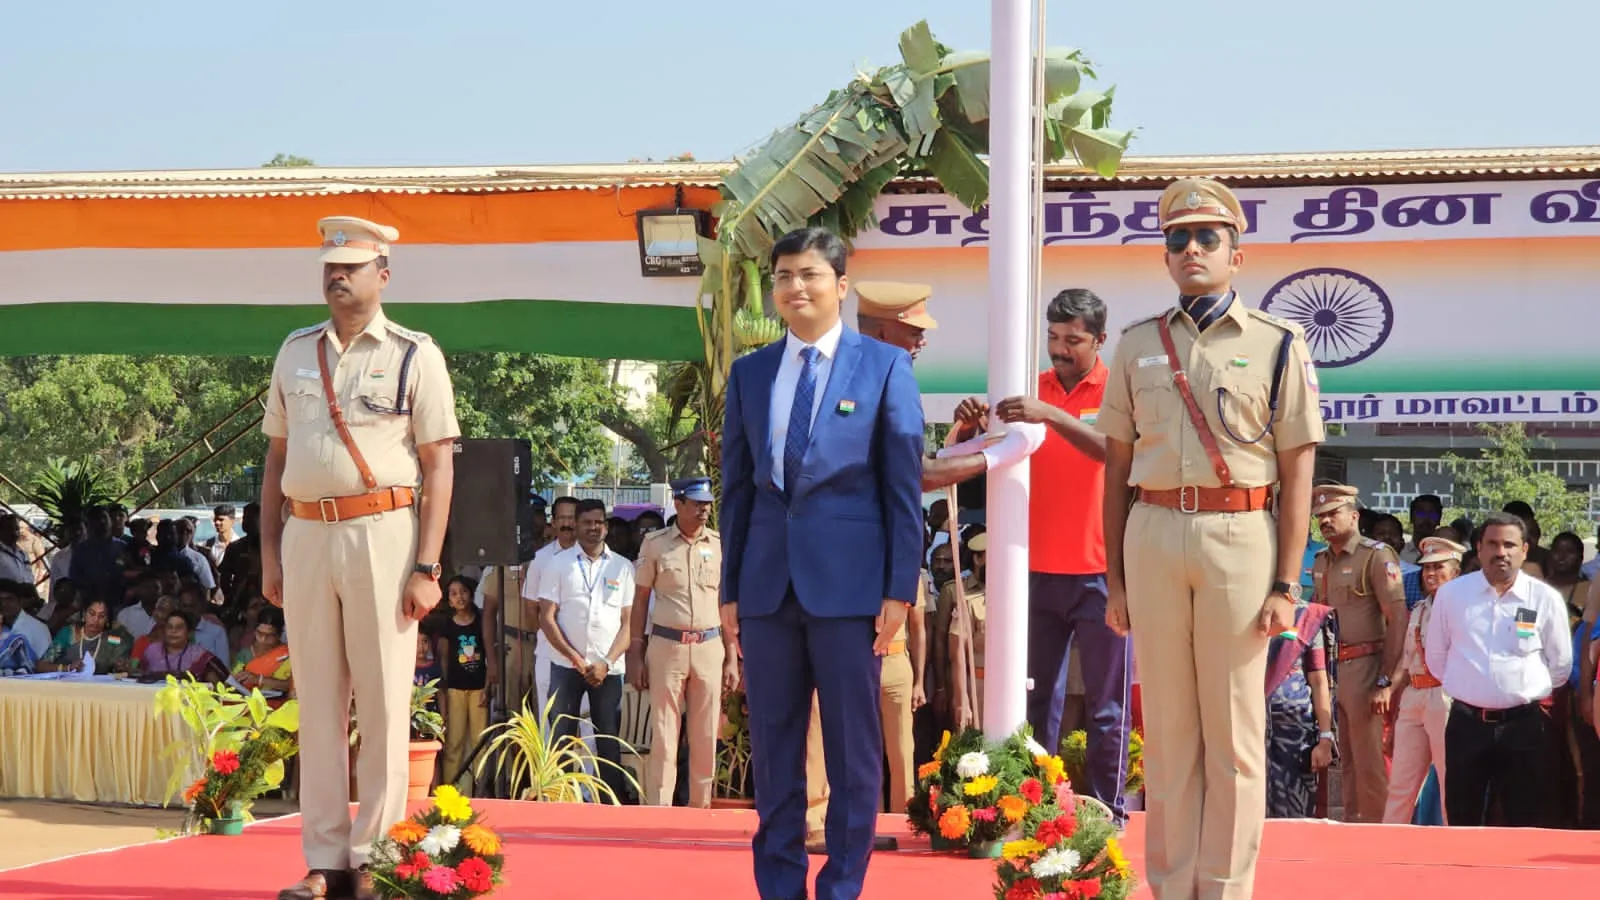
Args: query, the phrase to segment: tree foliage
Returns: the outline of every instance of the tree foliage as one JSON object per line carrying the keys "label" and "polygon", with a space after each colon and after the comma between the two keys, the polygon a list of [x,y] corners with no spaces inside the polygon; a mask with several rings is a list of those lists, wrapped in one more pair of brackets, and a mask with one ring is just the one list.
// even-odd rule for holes
{"label": "tree foliage", "polygon": [[1478,426],[1490,443],[1475,460],[1450,453],[1444,458],[1452,464],[1456,485],[1453,497],[1457,507],[1445,515],[1447,521],[1463,513],[1477,523],[1488,513],[1502,510],[1507,503],[1516,500],[1527,502],[1536,513],[1543,533],[1548,536],[1569,529],[1585,535],[1594,527],[1589,517],[1587,492],[1574,491],[1554,472],[1540,468],[1533,452],[1539,444],[1521,423],[1486,423]]}
{"label": "tree foliage", "polygon": [[308,158],[290,154],[278,153],[273,158],[262,165],[263,168],[311,167],[317,165],[314,161]]}

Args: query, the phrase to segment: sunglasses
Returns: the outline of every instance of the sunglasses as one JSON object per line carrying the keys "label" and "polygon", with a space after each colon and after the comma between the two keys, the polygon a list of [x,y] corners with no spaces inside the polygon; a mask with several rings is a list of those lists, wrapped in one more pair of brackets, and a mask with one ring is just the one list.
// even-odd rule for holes
{"label": "sunglasses", "polygon": [[1221,246],[1223,241],[1223,232],[1215,228],[1205,227],[1194,229],[1179,227],[1165,234],[1165,247],[1168,252],[1175,254],[1184,252],[1192,240],[1197,243],[1202,251],[1208,253],[1213,252]]}

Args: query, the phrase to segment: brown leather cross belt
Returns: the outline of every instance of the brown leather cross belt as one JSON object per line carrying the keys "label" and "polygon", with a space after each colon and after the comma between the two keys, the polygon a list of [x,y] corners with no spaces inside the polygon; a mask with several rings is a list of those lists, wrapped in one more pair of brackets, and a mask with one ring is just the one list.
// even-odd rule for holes
{"label": "brown leather cross belt", "polygon": [[409,507],[415,502],[415,491],[409,487],[397,486],[361,494],[339,497],[323,498],[316,501],[290,500],[291,514],[297,518],[334,523]]}
{"label": "brown leather cross belt", "polygon": [[1152,490],[1141,488],[1138,497],[1140,502],[1188,513],[1233,512],[1247,512],[1270,509],[1272,496],[1270,487],[1264,486],[1250,488],[1186,486],[1178,489]]}
{"label": "brown leather cross belt", "polygon": [[1345,644],[1339,646],[1337,657],[1339,662],[1346,662],[1372,655],[1381,652],[1384,645],[1383,640],[1366,642]]}

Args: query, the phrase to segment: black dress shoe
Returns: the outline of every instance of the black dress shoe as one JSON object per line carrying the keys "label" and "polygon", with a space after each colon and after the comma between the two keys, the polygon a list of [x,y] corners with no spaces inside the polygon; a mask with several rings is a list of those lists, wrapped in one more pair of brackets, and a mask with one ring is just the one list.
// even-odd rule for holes
{"label": "black dress shoe", "polygon": [[278,900],[349,900],[353,883],[351,873],[347,870],[312,869],[299,882],[278,892],[277,896]]}

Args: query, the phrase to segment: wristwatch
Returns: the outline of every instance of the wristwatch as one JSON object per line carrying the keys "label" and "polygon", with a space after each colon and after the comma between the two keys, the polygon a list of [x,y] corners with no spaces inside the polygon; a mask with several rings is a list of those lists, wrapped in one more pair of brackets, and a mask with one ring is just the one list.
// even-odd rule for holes
{"label": "wristwatch", "polygon": [[1375,682],[1375,686],[1380,689],[1392,688],[1392,680],[1389,675],[1384,675],[1379,675]]}
{"label": "wristwatch", "polygon": [[1336,740],[1334,732],[1330,731],[1321,731],[1318,736],[1319,741],[1325,740],[1332,742]]}
{"label": "wristwatch", "polygon": [[1302,598],[1302,586],[1298,583],[1278,582],[1272,583],[1271,592],[1275,594],[1282,594],[1297,602]]}
{"label": "wristwatch", "polygon": [[418,574],[424,574],[436,582],[440,581],[442,574],[442,566],[438,563],[417,563],[414,567],[414,572]]}

